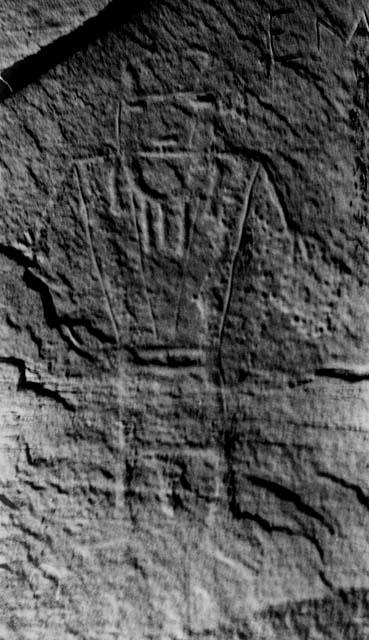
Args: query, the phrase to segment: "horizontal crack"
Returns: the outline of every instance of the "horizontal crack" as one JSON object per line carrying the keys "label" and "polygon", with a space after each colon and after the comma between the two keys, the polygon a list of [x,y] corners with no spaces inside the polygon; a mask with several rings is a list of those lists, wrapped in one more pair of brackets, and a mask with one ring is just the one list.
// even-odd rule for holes
{"label": "horizontal crack", "polygon": [[369,370],[368,366],[357,366],[353,367],[339,366],[333,366],[331,367],[322,367],[316,370],[315,373],[316,376],[321,377],[336,379],[351,383],[359,382],[369,380]]}

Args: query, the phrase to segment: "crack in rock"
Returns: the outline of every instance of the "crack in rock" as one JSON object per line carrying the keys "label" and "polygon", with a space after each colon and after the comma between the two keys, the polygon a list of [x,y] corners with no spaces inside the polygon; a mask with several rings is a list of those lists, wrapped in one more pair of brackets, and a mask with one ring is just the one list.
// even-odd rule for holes
{"label": "crack in rock", "polygon": [[17,391],[31,391],[38,396],[51,399],[58,403],[63,405],[64,408],[70,411],[75,411],[75,406],[59,393],[58,389],[51,389],[42,382],[36,381],[29,378],[31,371],[25,361],[21,358],[9,356],[0,356],[0,363],[12,366],[18,369],[19,373],[19,379],[17,387]]}
{"label": "crack in rock", "polygon": [[35,81],[41,76],[65,60],[74,53],[84,49],[114,26],[125,22],[144,7],[148,0],[137,0],[135,4],[131,0],[123,3],[119,0],[113,0],[97,15],[90,18],[74,30],[56,39],[52,42],[40,48],[38,52],[22,58],[10,66],[2,70],[1,74],[0,95],[0,102],[6,99]]}
{"label": "crack in rock", "polygon": [[278,498],[293,504],[298,511],[312,519],[316,520],[328,530],[330,534],[335,535],[335,528],[329,523],[321,513],[309,505],[305,503],[301,496],[294,491],[274,481],[261,477],[253,475],[247,475],[248,479],[254,486],[265,489],[270,492]]}

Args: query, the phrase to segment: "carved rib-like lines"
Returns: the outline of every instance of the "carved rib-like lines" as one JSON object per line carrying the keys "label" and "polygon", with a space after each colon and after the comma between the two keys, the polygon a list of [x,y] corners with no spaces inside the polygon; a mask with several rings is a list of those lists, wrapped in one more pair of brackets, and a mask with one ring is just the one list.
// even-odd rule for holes
{"label": "carved rib-like lines", "polygon": [[[149,310],[152,324],[152,328],[155,339],[158,340],[158,335],[156,322],[150,297],[148,291],[147,283],[145,273],[144,243],[143,243],[141,230],[144,230],[144,238],[148,244],[148,231],[145,225],[145,217],[140,215],[141,207],[136,205],[133,194],[134,192],[133,187],[126,164],[122,162],[123,169],[126,181],[131,214],[135,225],[136,233],[140,256],[140,268],[144,289],[144,293]],[[140,224],[144,225],[140,231]]]}

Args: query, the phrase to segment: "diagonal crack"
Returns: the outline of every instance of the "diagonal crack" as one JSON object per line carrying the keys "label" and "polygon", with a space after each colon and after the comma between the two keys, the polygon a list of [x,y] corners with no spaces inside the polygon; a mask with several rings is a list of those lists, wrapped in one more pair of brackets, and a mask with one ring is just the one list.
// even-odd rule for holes
{"label": "diagonal crack", "polygon": [[297,531],[286,525],[277,525],[256,513],[253,513],[247,510],[242,510],[240,509],[238,513],[238,519],[245,519],[253,522],[261,528],[265,532],[271,535],[274,533],[279,533],[294,537],[299,537],[308,540],[315,549],[319,557],[320,561],[324,564],[324,550],[317,537],[314,536],[306,532]]}
{"label": "diagonal crack", "polygon": [[4,494],[1,493],[0,496],[0,503],[9,508],[13,510],[18,510],[18,506]]}
{"label": "diagonal crack", "polygon": [[28,288],[36,292],[40,297],[43,308],[44,317],[48,327],[51,329],[56,329],[63,340],[68,346],[80,356],[90,361],[94,361],[94,357],[88,352],[78,345],[74,339],[71,330],[76,326],[84,326],[87,330],[92,335],[102,342],[109,342],[108,338],[104,333],[99,330],[94,328],[88,320],[75,320],[65,315],[61,317],[56,308],[52,294],[47,284],[42,277],[36,274],[33,269],[37,267],[37,262],[32,258],[23,253],[20,249],[0,242],[0,254],[14,262],[19,266],[24,269],[23,277],[23,281]]}
{"label": "diagonal crack", "polygon": [[311,518],[318,521],[322,525],[333,535],[335,532],[334,528],[325,518],[321,513],[306,503],[298,493],[274,481],[254,475],[248,475],[248,480],[255,486],[265,489],[280,499],[288,502],[294,505],[298,511]]}
{"label": "diagonal crack", "polygon": [[104,9],[71,32],[58,38],[51,43],[41,48],[37,53],[29,55],[3,70],[0,75],[0,103],[12,95],[38,79],[38,78],[76,52],[82,50],[109,30],[124,22],[135,15],[147,4],[147,0],[124,0],[112,0]]}
{"label": "diagonal crack", "polygon": [[360,485],[353,483],[349,481],[344,478],[328,472],[318,472],[317,475],[318,477],[326,479],[342,487],[343,488],[354,492],[359,503],[369,511],[369,495],[364,492]]}

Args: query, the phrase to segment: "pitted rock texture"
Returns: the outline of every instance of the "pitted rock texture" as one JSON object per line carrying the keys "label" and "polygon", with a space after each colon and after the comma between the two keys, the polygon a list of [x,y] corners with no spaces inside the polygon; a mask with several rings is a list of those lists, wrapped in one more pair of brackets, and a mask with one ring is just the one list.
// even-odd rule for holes
{"label": "pitted rock texture", "polygon": [[0,638],[8,639],[223,640],[365,639],[369,628],[369,448],[368,121],[369,15],[361,2],[218,0],[164,0],[133,7],[112,3],[104,32],[86,31],[79,48],[73,36],[4,72],[15,92],[2,87],[0,180],[0,341],[1,483]]}

